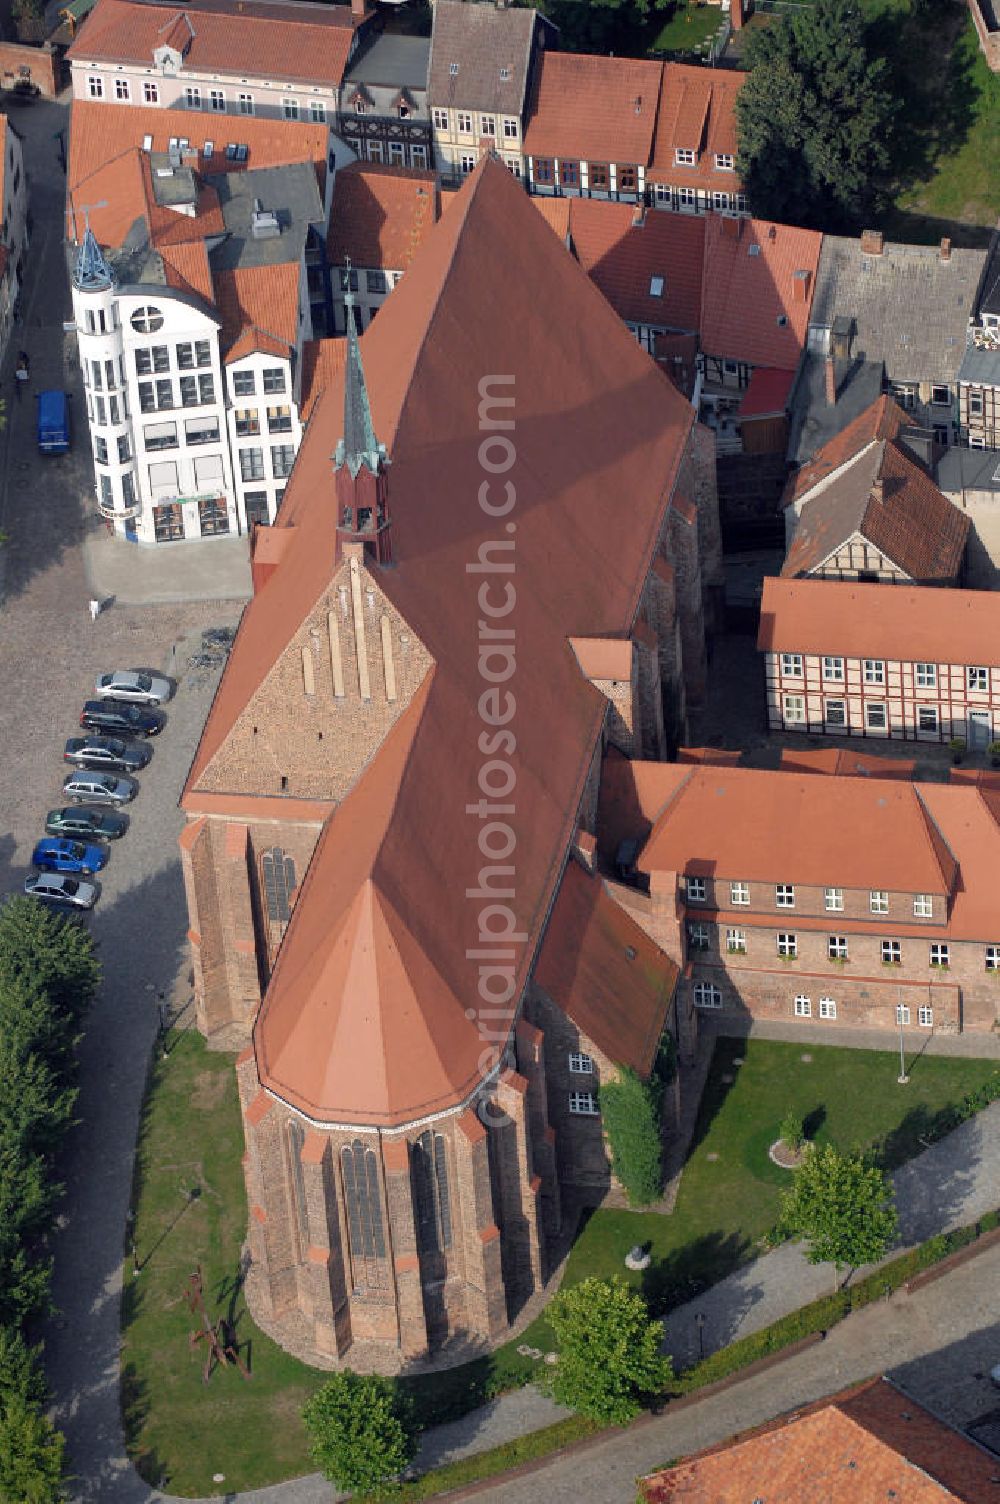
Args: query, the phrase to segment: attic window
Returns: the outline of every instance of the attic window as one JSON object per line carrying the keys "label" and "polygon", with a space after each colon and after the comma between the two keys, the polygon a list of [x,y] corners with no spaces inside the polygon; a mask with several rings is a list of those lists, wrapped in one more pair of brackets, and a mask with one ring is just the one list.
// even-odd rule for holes
{"label": "attic window", "polygon": [[510,80],[510,71],[509,67],[501,66],[499,72],[500,81],[505,82]]}
{"label": "attic window", "polygon": [[779,327],[785,327],[788,323],[787,315],[783,314],[779,314],[776,318],[776,322]]}
{"label": "attic window", "polygon": [[748,250],[748,255],[752,257],[756,257],[760,255],[761,248],[759,244],[755,243],[749,245]]}
{"label": "attic window", "polygon": [[634,946],[629,945],[625,947],[624,952],[627,960],[631,961],[636,960],[637,952]]}
{"label": "attic window", "polygon": [[665,280],[663,276],[653,275],[650,280],[649,296],[659,298],[663,296],[665,285]]}
{"label": "attic window", "polygon": [[453,62],[449,66],[449,72],[450,76],[454,77],[458,75],[459,69],[458,63]]}

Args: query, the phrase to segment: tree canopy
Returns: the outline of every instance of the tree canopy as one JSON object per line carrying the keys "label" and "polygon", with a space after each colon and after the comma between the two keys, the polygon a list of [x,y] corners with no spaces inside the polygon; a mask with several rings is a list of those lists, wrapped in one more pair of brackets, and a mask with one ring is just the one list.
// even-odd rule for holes
{"label": "tree canopy", "polygon": [[559,1359],[547,1381],[555,1399],[598,1421],[624,1425],[640,1411],[644,1400],[660,1395],[673,1375],[670,1359],[661,1355],[663,1325],[650,1317],[645,1299],[618,1276],[606,1281],[593,1276],[558,1294],[546,1313],[558,1341]]}
{"label": "tree canopy", "polygon": [[307,1402],[302,1413],[311,1438],[310,1455],[326,1477],[340,1489],[376,1497],[392,1493],[402,1472],[416,1451],[416,1430],[407,1404],[398,1386],[389,1379],[375,1375],[361,1375],[347,1368],[330,1379]]}
{"label": "tree canopy", "polygon": [[792,1189],[783,1195],[781,1225],[785,1231],[809,1240],[808,1258],[811,1263],[831,1262],[837,1270],[857,1267],[882,1258],[893,1239],[898,1225],[891,1189],[883,1172],[857,1154],[841,1155],[831,1144],[821,1148],[810,1146],[800,1167],[795,1173]]}
{"label": "tree canopy", "polygon": [[889,160],[888,137],[896,105],[888,89],[888,67],[884,59],[868,55],[865,23],[857,0],[817,0],[815,4],[753,33],[745,54],[750,72],[736,103],[739,140],[738,167],[746,187],[750,209],[755,215],[830,230],[876,211],[884,201]]}
{"label": "tree canopy", "polygon": [[631,1068],[622,1068],[618,1081],[608,1082],[602,1086],[600,1095],[601,1109],[609,1146],[612,1169],[626,1192],[631,1205],[647,1205],[659,1196],[662,1184],[661,1107],[662,1087],[655,1073],[649,1082],[643,1082]]}

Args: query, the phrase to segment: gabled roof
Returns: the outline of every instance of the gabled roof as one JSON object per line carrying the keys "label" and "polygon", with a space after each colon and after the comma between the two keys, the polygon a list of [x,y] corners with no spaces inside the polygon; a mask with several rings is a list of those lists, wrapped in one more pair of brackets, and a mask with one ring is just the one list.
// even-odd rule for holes
{"label": "gabled roof", "polygon": [[1000,666],[1000,595],[991,591],[931,590],[921,586],[869,584],[813,579],[764,578],[758,646],[762,651],[783,651],[886,660]]}
{"label": "gabled roof", "polygon": [[[663,70],[653,154],[648,174],[649,181],[737,191],[741,185],[734,170],[716,168],[715,155],[736,157],[737,150],[735,103],[743,82],[743,74],[676,63],[666,63]],[[696,151],[697,163],[692,167],[679,167],[674,159],[677,148]]]}
{"label": "gabled roof", "polygon": [[300,414],[303,422],[308,422],[316,403],[328,387],[336,384],[338,377],[342,378],[346,356],[346,341],[342,336],[304,342],[302,354],[302,372]]}
{"label": "gabled roof", "polygon": [[531,64],[534,38],[537,25],[540,47],[555,38],[555,29],[533,10],[516,6],[468,3],[463,0],[434,0],[427,94],[433,105],[476,108],[518,117],[523,115]]}
{"label": "gabled roof", "polygon": [[[251,74],[266,78],[340,85],[357,22],[349,5],[326,5],[297,0],[186,0],[185,4],[156,3],[152,0],[98,0],[66,55],[71,62],[135,63],[150,67],[155,49],[168,44],[183,54],[183,68],[227,76]],[[155,112],[137,111],[143,118]]]}
{"label": "gabled roof", "polygon": [[875,440],[894,440],[908,421],[904,412],[888,395],[883,395],[867,406],[857,418],[823,446],[812,459],[790,477],[785,491],[784,504],[800,500],[819,483],[859,454]]}
{"label": "gabled roof", "polygon": [[[505,167],[488,159],[480,164],[360,342],[376,435],[388,448],[393,567],[372,572],[391,605],[424,645],[434,664],[422,689],[330,822],[293,913],[254,1034],[262,1083],[310,1115],[326,1121],[397,1123],[462,1102],[481,1079],[479,1030],[463,1013],[477,988],[477,964],[468,958],[470,902],[483,861],[464,806],[478,799],[478,577],[465,571],[484,545],[515,537],[518,587],[510,622],[524,651],[518,659],[517,810],[517,927],[527,936],[513,977],[515,1002],[526,979],[571,840],[608,702],[581,675],[568,636],[621,637],[632,630],[693,416],[550,232]],[[342,433],[343,387],[340,379],[316,403],[276,525],[292,533],[281,562],[246,610],[185,787],[184,808],[199,811],[202,773],[338,571],[331,455]],[[362,1102],[358,1064],[390,1028],[330,991],[318,973],[317,945],[355,906],[369,880],[375,906],[418,988],[421,1016],[396,1008],[393,1051],[410,1069],[385,1073],[386,1094]],[[492,370],[511,376],[516,397],[516,537],[473,505],[481,483],[480,380]],[[232,809],[281,816],[283,801],[244,790],[229,800]],[[352,1014],[358,1051],[331,1040],[331,1019]],[[609,535],[608,489],[630,498]],[[438,1059],[425,1067],[428,1018]]]}
{"label": "gabled roof", "polygon": [[193,174],[195,214],[189,215],[157,202],[149,157],[141,148],[129,148],[107,159],[87,176],[73,181],[67,197],[75,239],[81,238],[84,230],[83,206],[88,204],[90,225],[99,243],[108,247],[177,245],[223,234],[224,225],[217,192]]}
{"label": "gabled roof", "polygon": [[781,573],[788,578],[810,574],[856,533],[862,536],[917,584],[953,584],[960,572],[971,524],[968,515],[959,510],[937,488],[927,473],[895,444],[884,439],[874,441],[804,503]]}
{"label": "gabled roof", "polygon": [[[636,206],[579,198],[555,201],[569,204],[569,231],[573,253],[623,320],[669,329],[695,332],[699,325],[702,290],[702,268],[705,219],[650,210],[637,215]],[[538,204],[552,201],[536,198]]]}
{"label": "gabled roof", "polygon": [[805,344],[822,237],[818,232],[756,219],[731,218],[714,213],[705,218],[705,255],[702,288],[701,344],[705,353],[794,372]]}
{"label": "gabled roof", "polygon": [[779,765],[783,771],[828,775],[865,777],[912,781],[916,765],[914,760],[864,754],[849,748],[782,748]]}
{"label": "gabled roof", "polygon": [[167,285],[184,292],[193,293],[210,303],[214,300],[214,287],[207,249],[204,240],[180,244],[160,244],[158,248],[163,264]]}
{"label": "gabled roof", "polygon": [[853,321],[852,356],[883,363],[890,381],[954,381],[965,353],[967,328],[987,254],[984,250],[952,248],[949,260],[942,260],[938,248],[885,242],[882,255],[862,254],[860,239],[826,235],[823,240],[810,322],[829,328],[837,316]]}
{"label": "gabled roof", "polygon": [[652,1069],[678,979],[678,967],[609,894],[602,878],[588,875],[575,860],[568,861],[535,967],[535,980],[589,1039],[608,1057],[646,1077]]}
{"label": "gabled roof", "polygon": [[221,340],[227,360],[239,358],[235,351],[238,341],[243,347],[239,353],[248,354],[255,348],[287,358],[295,346],[298,332],[299,289],[299,265],[289,262],[270,266],[214,270],[216,303],[222,321]]}
{"label": "gabled roof", "polygon": [[527,155],[645,166],[650,160],[663,64],[653,61],[545,51],[539,58],[535,71],[524,134],[524,150]]}
{"label": "gabled roof", "polygon": [[997,1459],[935,1416],[884,1377],[841,1392],[641,1480],[640,1495],[649,1504],[746,1504],[755,1498],[772,1504],[874,1504],[894,1500],[898,1504],[983,1504],[996,1493]]}
{"label": "gabled roof", "polygon": [[335,180],[327,242],[328,260],[333,267],[344,266],[348,257],[354,267],[402,271],[407,269],[441,213],[435,173],[360,161],[339,169]]}

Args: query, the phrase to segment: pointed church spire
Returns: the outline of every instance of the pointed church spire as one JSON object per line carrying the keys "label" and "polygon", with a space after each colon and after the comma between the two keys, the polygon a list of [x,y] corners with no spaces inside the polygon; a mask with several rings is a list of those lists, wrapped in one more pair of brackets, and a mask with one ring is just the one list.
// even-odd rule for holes
{"label": "pointed church spire", "polygon": [[[347,467],[353,479],[364,465],[375,475],[385,456],[384,448],[377,443],[363,368],[356,326],[353,314],[355,298],[348,285],[345,297],[348,348],[345,372],[343,437],[338,442],[334,458],[335,469]],[[348,283],[350,275],[350,267],[348,262]]]}
{"label": "pointed church spire", "polygon": [[113,275],[87,220],[84,236],[79,248],[74,271],[74,282],[78,290],[86,292],[109,291],[113,285]]}

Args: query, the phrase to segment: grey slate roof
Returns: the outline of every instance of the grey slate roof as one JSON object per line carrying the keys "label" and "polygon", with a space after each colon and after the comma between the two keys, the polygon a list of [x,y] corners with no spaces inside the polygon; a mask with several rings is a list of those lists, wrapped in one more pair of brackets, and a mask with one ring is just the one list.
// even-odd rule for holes
{"label": "grey slate roof", "polygon": [[978,348],[970,344],[966,350],[958,374],[958,381],[977,385],[990,386],[1000,386],[1000,346]]}
{"label": "grey slate roof", "polygon": [[836,404],[827,404],[825,389],[825,357],[820,353],[808,351],[803,359],[791,400],[791,421],[788,460],[796,464],[804,464],[871,405],[881,394],[883,386],[883,367],[881,361],[868,362],[854,361],[845,371],[838,370],[838,390]]}
{"label": "grey slate roof", "polygon": [[427,38],[386,33],[377,33],[372,43],[361,50],[345,73],[345,83],[371,84],[426,91],[428,77],[430,42]]}
{"label": "grey slate roof", "polygon": [[[556,31],[533,10],[520,7],[502,7],[473,0],[435,0],[428,77],[428,95],[431,105],[483,109],[520,117],[524,111],[536,24],[547,31],[546,45]],[[509,77],[501,78],[501,70],[507,70]]]}
{"label": "grey slate roof", "polygon": [[[323,224],[323,212],[314,165],[309,162],[273,168],[252,169],[209,177],[204,181],[217,190],[227,235],[211,252],[211,263],[214,269],[225,270],[246,267],[281,264],[300,260],[310,226]],[[261,209],[278,215],[282,233],[272,238],[255,239],[251,233],[252,217],[255,200],[259,200]]]}
{"label": "grey slate roof", "polygon": [[987,254],[985,250],[953,249],[949,261],[941,260],[938,248],[886,242],[882,256],[863,255],[857,238],[824,236],[810,320],[811,324],[829,326],[837,315],[854,319],[855,333],[851,354],[884,363],[889,381],[954,382],[965,353],[967,323],[972,314]]}
{"label": "grey slate roof", "polygon": [[936,483],[942,492],[950,496],[960,496],[963,491],[991,491],[1000,494],[1000,452],[970,449],[953,446],[946,449],[938,461],[935,475]]}
{"label": "grey slate roof", "polygon": [[983,275],[982,288],[978,311],[1000,316],[1000,236],[994,239],[990,256]]}

